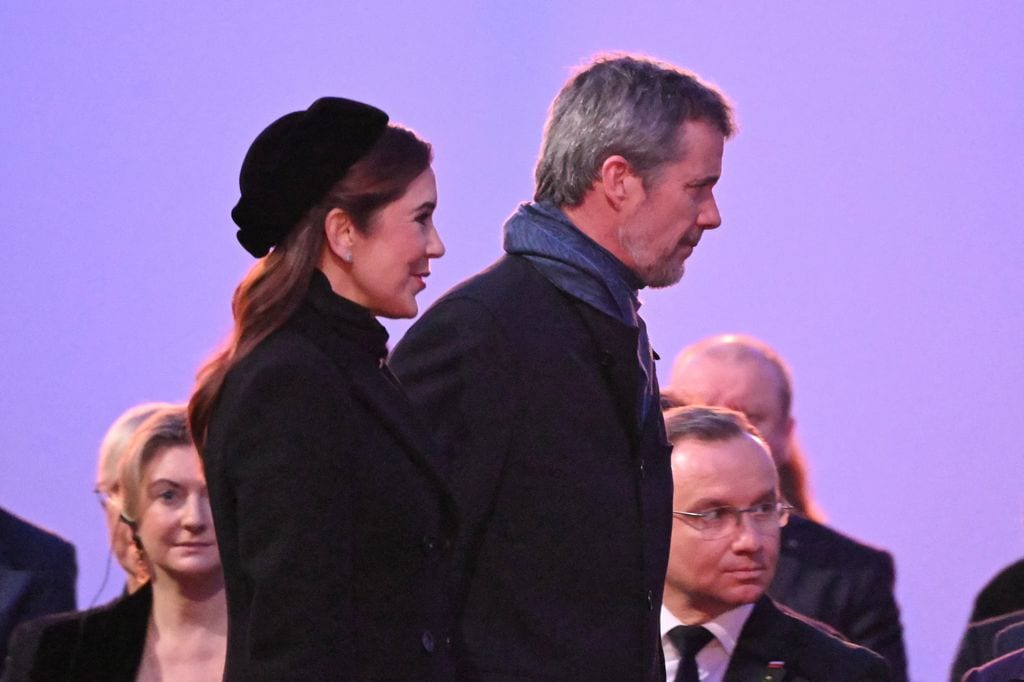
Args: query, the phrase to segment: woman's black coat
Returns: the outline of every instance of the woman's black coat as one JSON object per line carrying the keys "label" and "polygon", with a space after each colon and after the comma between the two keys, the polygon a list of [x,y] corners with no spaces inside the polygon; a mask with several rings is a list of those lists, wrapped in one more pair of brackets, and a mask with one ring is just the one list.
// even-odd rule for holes
{"label": "woman's black coat", "polygon": [[449,590],[452,541],[457,530],[455,507],[439,472],[430,434],[421,426],[399,385],[384,363],[387,334],[368,311],[334,294],[322,273],[315,272],[305,303],[284,327],[262,342],[230,371],[214,410],[203,455],[226,582],[229,622],[226,680],[451,679],[454,675],[451,641],[453,597]]}

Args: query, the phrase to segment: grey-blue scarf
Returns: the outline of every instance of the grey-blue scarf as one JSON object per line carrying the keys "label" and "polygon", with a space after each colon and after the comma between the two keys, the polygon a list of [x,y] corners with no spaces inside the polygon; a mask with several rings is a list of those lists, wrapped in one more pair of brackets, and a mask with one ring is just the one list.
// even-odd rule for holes
{"label": "grey-blue scarf", "polygon": [[560,209],[548,203],[523,203],[504,224],[504,248],[507,253],[522,256],[530,260],[547,279],[559,289],[604,313],[639,331],[638,359],[644,378],[639,404],[638,415],[641,425],[658,399],[655,394],[654,363],[645,324],[638,313],[640,303],[637,292],[645,283],[614,256],[576,228]]}

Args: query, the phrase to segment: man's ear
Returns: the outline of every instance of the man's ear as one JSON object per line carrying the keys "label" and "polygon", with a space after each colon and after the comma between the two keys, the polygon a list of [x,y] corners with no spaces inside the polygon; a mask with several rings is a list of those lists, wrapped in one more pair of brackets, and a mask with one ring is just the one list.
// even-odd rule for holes
{"label": "man's ear", "polygon": [[600,183],[606,201],[616,210],[642,201],[646,196],[641,177],[635,171],[630,162],[620,155],[613,155],[605,159],[600,168]]}
{"label": "man's ear", "polygon": [[787,441],[788,442],[792,439],[795,432],[796,422],[795,418],[791,415],[786,417],[786,422],[783,428],[785,432]]}
{"label": "man's ear", "polygon": [[349,263],[353,261],[352,250],[355,239],[355,226],[350,217],[345,211],[339,208],[334,208],[325,217],[324,226],[326,245],[329,251],[342,261]]}

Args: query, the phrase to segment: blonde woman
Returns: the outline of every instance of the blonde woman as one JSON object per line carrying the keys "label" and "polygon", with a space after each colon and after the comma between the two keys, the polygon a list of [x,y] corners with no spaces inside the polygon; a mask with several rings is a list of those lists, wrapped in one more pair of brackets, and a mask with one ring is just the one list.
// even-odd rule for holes
{"label": "blonde woman", "polygon": [[224,584],[202,466],[189,433],[184,405],[160,408],[143,422],[129,442],[120,467],[119,482],[122,504],[121,521],[127,525],[151,580],[127,596],[99,608],[40,619],[19,628],[13,637],[4,680],[187,680],[197,682],[220,680],[223,674],[227,626]]}

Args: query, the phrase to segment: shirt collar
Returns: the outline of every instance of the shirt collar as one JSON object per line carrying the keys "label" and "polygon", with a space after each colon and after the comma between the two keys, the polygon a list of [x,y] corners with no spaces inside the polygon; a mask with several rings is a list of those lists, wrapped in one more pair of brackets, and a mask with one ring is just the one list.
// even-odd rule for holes
{"label": "shirt collar", "polygon": [[[753,603],[739,606],[709,621],[700,624],[709,630],[731,658],[741,632],[754,607]],[[679,658],[679,653],[666,634],[674,627],[687,624],[681,621],[663,605],[661,609],[660,620],[661,633],[666,659],[675,660]]]}

